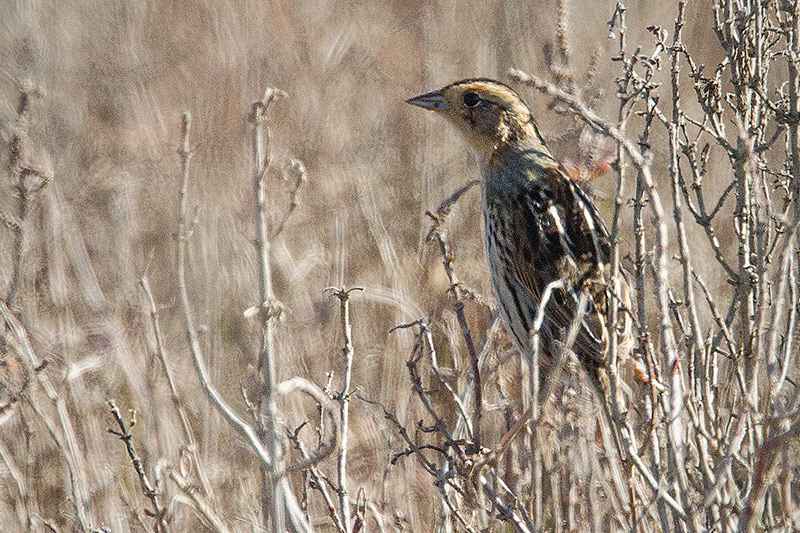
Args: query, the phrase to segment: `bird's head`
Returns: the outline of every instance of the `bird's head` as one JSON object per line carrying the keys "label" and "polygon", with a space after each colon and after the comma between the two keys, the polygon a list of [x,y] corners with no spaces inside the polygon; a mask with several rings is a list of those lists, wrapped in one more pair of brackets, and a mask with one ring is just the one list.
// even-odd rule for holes
{"label": "bird's head", "polygon": [[467,79],[448,85],[441,89],[409,99],[407,103],[426,109],[432,110],[442,115],[459,129],[481,158],[489,159],[495,151],[503,147],[518,145],[524,142],[534,142],[541,151],[546,151],[545,147],[528,107],[513,89],[499,82],[488,79]]}

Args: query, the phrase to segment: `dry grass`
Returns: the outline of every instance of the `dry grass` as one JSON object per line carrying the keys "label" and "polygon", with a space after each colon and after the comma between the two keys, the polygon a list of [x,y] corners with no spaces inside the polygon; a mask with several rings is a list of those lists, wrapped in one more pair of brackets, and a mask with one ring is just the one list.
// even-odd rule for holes
{"label": "dry grass", "polygon": [[[105,429],[116,424],[105,402],[137,411],[132,440],[172,531],[203,530],[214,516],[231,532],[263,528],[260,464],[248,445],[213,408],[199,385],[188,348],[175,276],[181,114],[188,109],[194,116],[186,275],[198,333],[212,382],[241,417],[254,424],[254,410],[244,399],[258,397],[259,323],[243,313],[259,303],[248,111],[269,85],[289,94],[270,110],[273,160],[267,175],[269,227],[279,226],[298,182],[289,161],[302,160],[309,180],[298,193],[299,203],[270,247],[274,295],[285,307],[274,333],[277,381],[299,376],[319,385],[339,390],[342,369],[339,301],[325,288],[363,286],[350,300],[354,355],[351,386],[359,396],[379,402],[412,432],[426,415],[412,388],[406,363],[417,340],[412,327],[388,333],[392,327],[424,318],[430,324],[440,364],[460,391],[469,373],[469,358],[453,311],[438,246],[425,240],[432,222],[424,215],[478,173],[457,132],[404,104],[404,99],[463,77],[488,76],[507,81],[508,66],[545,74],[558,62],[557,2],[303,2],[230,0],[115,3],[94,0],[58,4],[23,2],[1,6],[0,56],[6,59],[0,79],[1,153],[12,165],[21,81],[29,79],[42,94],[33,95],[24,139],[26,164],[51,180],[30,199],[22,241],[11,225],[0,234],[0,286],[19,288],[10,306],[31,346],[7,324],[1,345],[0,522],[4,531],[79,530],[87,525],[117,532],[157,527],[124,446]],[[631,527],[629,508],[620,509],[596,424],[598,413],[578,371],[568,371],[547,408],[546,428],[536,436],[547,495],[540,524],[552,530],[606,530]],[[390,460],[407,447],[380,407],[351,397],[347,472],[352,499],[362,488],[371,506],[367,527],[389,531],[431,531],[441,523],[439,492],[421,463],[412,457]],[[592,87],[604,93],[594,106],[600,116],[616,119],[617,40],[607,39],[615,2],[573,1],[569,16],[570,61],[580,80],[596,61]],[[501,332],[485,365],[483,445],[494,447],[519,413],[522,364]],[[588,131],[576,118],[547,109],[551,100],[519,85],[555,155],[587,168],[617,150],[614,143]],[[445,222],[459,280],[487,299],[491,295],[484,255],[478,192],[474,188],[460,199]],[[791,439],[777,449],[783,467],[767,471],[772,525],[799,525],[795,463],[788,463]],[[725,54],[711,31],[714,12],[700,2],[689,4],[683,40],[708,77]],[[686,235],[694,265],[724,314],[735,296],[702,228],[692,221]],[[651,24],[672,30],[677,8],[669,3],[632,2],[627,12],[627,40],[652,52]],[[755,452],[771,433],[750,427],[746,458],[729,449],[713,451],[739,490],[752,488]],[[309,451],[316,446],[317,405],[292,394],[279,400],[280,422],[293,429],[310,420],[299,435]],[[649,141],[658,188],[672,217],[667,134],[655,126]],[[622,266],[632,269],[634,170],[624,188],[620,225]],[[149,280],[163,337],[163,349],[185,417],[173,407],[146,296],[139,283],[144,275]],[[712,149],[704,193],[715,200],[734,177],[726,155]],[[465,312],[477,344],[483,346],[493,315],[489,307],[467,299]],[[599,208],[610,225],[616,188],[614,171],[590,182]],[[722,211],[716,227],[724,255],[737,265],[732,200]],[[11,170],[0,179],[0,214],[12,221],[18,216],[19,196]],[[335,531],[320,494],[307,490],[310,523],[319,531]],[[506,466],[511,487],[533,482],[523,445]],[[703,333],[718,327],[700,289],[694,286]],[[743,401],[723,374],[719,388],[731,415]],[[758,421],[788,430],[791,418],[781,419],[768,400]],[[658,346],[658,315],[647,273],[648,322]],[[681,264],[671,262],[668,279],[678,301],[683,298]],[[657,527],[662,510],[642,503],[642,530]],[[788,369],[790,396],[796,397],[797,359],[792,352]],[[432,400],[456,419],[450,398],[443,392]],[[336,461],[321,462],[318,473],[335,481]],[[645,119],[634,115],[627,129],[635,141]],[[709,505],[701,491],[692,493],[691,511]],[[772,88],[787,78],[785,66],[776,66]],[[290,478],[300,499],[304,491],[300,474]],[[724,514],[742,511],[729,501],[719,503]],[[761,378],[773,376],[772,359],[763,363]],[[668,66],[653,80],[669,87]],[[677,254],[675,227],[670,219],[671,254]],[[686,101],[686,113],[701,113],[698,102]],[[691,94],[692,80],[684,72],[681,86]],[[648,247],[656,233],[646,216]],[[14,264],[20,258],[20,284],[14,283]],[[426,383],[435,378],[426,365],[421,370]],[[730,486],[731,498],[751,501]],[[41,369],[22,354],[36,354]],[[290,463],[300,455],[286,446]],[[687,343],[675,326],[681,351]],[[710,513],[697,523],[714,523]],[[767,159],[780,167],[780,154]]]}

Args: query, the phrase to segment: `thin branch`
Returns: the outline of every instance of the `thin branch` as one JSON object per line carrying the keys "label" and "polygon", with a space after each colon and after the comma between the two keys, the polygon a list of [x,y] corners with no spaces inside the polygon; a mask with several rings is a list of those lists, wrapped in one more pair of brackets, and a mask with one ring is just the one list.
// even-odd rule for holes
{"label": "thin branch", "polygon": [[[226,420],[245,440],[266,468],[277,475],[278,471],[273,464],[272,457],[260,440],[254,428],[241,419],[224,400],[209,379],[189,300],[185,273],[188,237],[187,232],[187,200],[189,176],[189,165],[192,154],[189,142],[189,135],[191,123],[191,116],[189,112],[184,112],[182,124],[182,143],[178,151],[181,161],[181,180],[178,215],[176,272],[180,303],[183,314],[186,334],[192,356],[192,360],[203,390],[212,404]],[[283,481],[274,485],[280,488],[282,500],[295,531],[310,532],[309,526],[305,522],[288,484]]]}
{"label": "thin branch", "polygon": [[229,531],[208,500],[205,496],[195,489],[192,483],[173,468],[168,468],[168,474],[182,492],[193,503],[192,507],[200,517],[211,529],[217,533],[228,533]]}
{"label": "thin branch", "polygon": [[128,455],[140,481],[140,487],[144,495],[150,502],[153,509],[145,512],[155,520],[155,533],[168,533],[166,509],[159,502],[158,493],[145,472],[141,461],[131,441],[132,437],[132,431],[136,424],[136,410],[131,410],[130,423],[126,425],[113,399],[106,401],[119,429],[107,428],[108,432],[116,436],[125,444]]}
{"label": "thin branch", "polygon": [[349,497],[347,486],[347,475],[346,471],[347,463],[349,418],[350,385],[352,372],[353,358],[352,329],[350,322],[349,300],[351,291],[364,291],[360,286],[348,290],[332,288],[326,290],[340,300],[340,319],[344,343],[342,350],[343,366],[343,377],[342,388],[338,395],[339,407],[339,440],[340,444],[337,457],[337,470],[339,507],[343,522],[348,533],[352,531],[351,524]]}
{"label": "thin branch", "polygon": [[179,417],[186,442],[204,491],[207,496],[212,497],[211,486],[199,458],[196,441],[184,403],[178,390],[169,367],[158,315],[158,311],[149,283],[147,276],[142,276],[140,282],[149,306],[149,313],[155,341],[155,353],[160,363],[169,388],[171,401]]}
{"label": "thin branch", "polygon": [[327,441],[320,444],[316,450],[305,459],[288,466],[282,471],[275,474],[277,479],[284,480],[290,474],[304,470],[319,463],[331,455],[337,448],[339,436],[341,432],[336,415],[336,408],[328,396],[320,387],[301,377],[295,377],[277,384],[275,388],[275,394],[279,396],[285,396],[295,391],[301,392],[311,397],[320,407],[323,413],[327,413],[328,417],[333,423],[331,434]]}
{"label": "thin branch", "polygon": [[14,338],[5,337],[6,342],[14,341],[14,345],[22,355],[28,367],[34,370],[37,379],[51,404],[55,406],[62,434],[60,435],[31,397],[26,396],[30,406],[47,428],[63,457],[69,473],[73,502],[77,519],[83,528],[89,530],[91,521],[86,508],[89,497],[83,462],[83,456],[78,448],[78,441],[69,414],[65,400],[59,395],[46,373],[42,371],[46,366],[46,362],[41,362],[32,347],[26,329],[4,301],[0,300],[0,317],[4,323],[3,328],[12,333]]}
{"label": "thin branch", "polygon": [[[264,417],[261,429],[266,446],[272,461],[272,466],[262,465],[262,510],[265,522],[270,517],[272,531],[284,531],[286,519],[280,501],[278,486],[274,482],[275,474],[282,469],[282,447],[277,427],[277,406],[274,396],[276,378],[274,336],[274,323],[275,313],[261,313],[261,341],[258,361],[261,383],[259,402],[260,409]],[[267,228],[266,195],[267,188],[266,177],[272,159],[271,148],[271,135],[266,123],[271,104],[286,94],[271,87],[266,89],[263,98],[253,103],[249,121],[252,128],[252,158],[253,162],[252,179],[255,201],[255,225],[256,235],[255,242],[258,265],[258,304],[266,309],[274,307],[271,276],[269,232]]]}
{"label": "thin branch", "polygon": [[288,221],[296,209],[300,204],[300,194],[302,190],[307,182],[307,176],[306,169],[303,163],[292,158],[285,167],[284,172],[289,170],[296,175],[295,183],[290,194],[290,202],[288,207],[281,220],[274,231],[269,236],[269,241],[274,241],[283,231]]}
{"label": "thin branch", "polygon": [[[312,486],[320,493],[324,500],[330,516],[338,533],[346,533],[345,527],[342,523],[340,514],[336,512],[336,507],[333,500],[328,492],[327,485],[323,480],[320,472],[316,466],[310,465],[307,470],[313,482]],[[292,442],[294,446],[300,453],[304,461],[310,461],[310,457],[299,437],[298,433],[302,426],[296,431],[287,430],[287,438]]]}
{"label": "thin branch", "polygon": [[453,268],[454,254],[446,239],[445,219],[455,201],[472,186],[472,181],[453,194],[449,199],[442,203],[435,214],[429,211],[425,214],[434,222],[427,239],[435,238],[439,245],[444,268],[450,282],[450,292],[453,303],[453,308],[468,350],[474,387],[472,422],[472,432],[473,446],[476,451],[481,449],[481,423],[483,411],[482,389],[480,371],[480,364],[464,310],[464,299],[461,286]]}
{"label": "thin branch", "polygon": [[41,168],[31,161],[29,152],[30,106],[33,99],[41,94],[39,89],[29,82],[23,81],[20,88],[14,132],[9,143],[9,165],[14,193],[17,198],[17,211],[16,220],[12,221],[6,217],[2,218],[13,231],[12,273],[10,285],[5,300],[10,307],[14,308],[21,287],[22,277],[24,245],[27,237],[27,221],[32,200],[52,179],[51,171]]}

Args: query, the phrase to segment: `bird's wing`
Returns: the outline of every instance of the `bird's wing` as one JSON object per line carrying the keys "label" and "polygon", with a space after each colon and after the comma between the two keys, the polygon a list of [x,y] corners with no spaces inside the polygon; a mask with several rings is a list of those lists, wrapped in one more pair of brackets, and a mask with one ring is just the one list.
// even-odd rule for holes
{"label": "bird's wing", "polygon": [[515,275],[531,296],[532,301],[538,302],[544,290],[552,281],[564,281],[564,289],[555,291],[546,307],[545,320],[555,326],[554,335],[561,329],[564,336],[576,314],[581,292],[585,290],[590,296],[573,350],[584,364],[598,366],[604,364],[607,341],[605,318],[606,299],[602,276],[610,251],[607,230],[595,207],[582,190],[557,166],[538,169],[541,174],[530,180],[518,200],[521,208],[512,210],[518,214],[518,218],[512,226],[520,255],[515,262]]}

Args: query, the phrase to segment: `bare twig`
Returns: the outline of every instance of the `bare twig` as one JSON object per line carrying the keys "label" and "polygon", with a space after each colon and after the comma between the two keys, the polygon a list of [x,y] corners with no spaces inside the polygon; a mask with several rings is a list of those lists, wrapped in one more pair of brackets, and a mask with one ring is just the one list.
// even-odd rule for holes
{"label": "bare twig", "polygon": [[211,529],[217,533],[228,533],[229,529],[225,525],[208,500],[204,495],[197,491],[190,481],[173,468],[168,468],[168,474],[178,487],[191,501],[194,509],[201,518]]}
{"label": "bare twig", "polygon": [[187,337],[190,346],[195,368],[204,390],[212,403],[228,421],[235,428],[246,438],[264,464],[271,464],[271,457],[258,438],[253,428],[236,415],[232,409],[226,404],[216,389],[210,383],[204,361],[188,298],[188,290],[185,277],[187,234],[186,212],[187,208],[187,194],[189,178],[189,163],[193,154],[189,144],[189,135],[191,124],[191,114],[187,112],[183,114],[182,131],[182,143],[178,152],[181,158],[182,176],[178,216],[177,243],[177,281]]}
{"label": "bare twig", "polygon": [[[261,429],[266,446],[272,461],[271,467],[262,464],[262,509],[265,521],[270,516],[272,531],[283,531],[285,527],[285,518],[274,474],[282,470],[282,447],[277,426],[277,407],[274,394],[276,380],[275,372],[274,321],[275,313],[261,313],[261,340],[258,364],[261,381],[259,401],[260,409],[264,417]],[[271,161],[271,135],[266,123],[271,104],[281,97],[285,96],[284,92],[271,88],[267,88],[262,99],[253,103],[249,119],[252,130],[253,187],[255,200],[255,225],[256,235],[255,242],[259,269],[258,304],[266,309],[274,308],[269,251],[270,247],[269,234],[267,227],[266,196],[267,185],[266,177]]]}
{"label": "bare twig", "polygon": [[472,437],[472,426],[463,400],[456,392],[449,383],[445,380],[438,362],[438,355],[434,344],[432,331],[424,320],[419,320],[418,325],[420,329],[420,333],[423,337],[431,360],[431,366],[435,376],[439,382],[448,392],[458,410],[459,418],[463,420],[467,428],[468,435]]}
{"label": "bare twig", "polygon": [[159,503],[158,493],[155,487],[150,481],[145,471],[141,461],[131,441],[132,435],[131,433],[137,422],[135,410],[131,410],[131,417],[127,427],[113,399],[106,401],[119,429],[109,427],[107,431],[116,436],[125,444],[128,455],[140,481],[140,487],[144,495],[150,502],[153,509],[145,512],[155,520],[155,533],[167,533],[167,510]]}
{"label": "bare twig", "polygon": [[32,161],[29,147],[30,111],[31,101],[42,93],[31,82],[23,81],[20,88],[15,129],[9,144],[10,155],[9,160],[13,189],[17,199],[17,217],[12,223],[7,217],[3,217],[7,224],[13,231],[14,237],[13,244],[11,281],[5,301],[12,309],[16,304],[22,276],[24,243],[27,237],[27,220],[29,213],[30,203],[34,196],[46,186],[52,178],[51,171]]}
{"label": "bare twig", "polygon": [[50,404],[55,406],[61,431],[61,435],[31,396],[27,396],[28,404],[45,425],[63,457],[69,473],[73,504],[78,521],[84,529],[90,529],[91,519],[86,508],[89,499],[83,457],[78,447],[78,440],[71,421],[65,400],[56,390],[46,373],[41,371],[45,366],[33,350],[26,329],[4,301],[0,300],[0,316],[3,322],[3,328],[12,333],[3,340],[16,348],[22,355],[27,366],[33,369],[37,379],[45,393]]}
{"label": "bare twig", "polygon": [[435,238],[439,245],[445,271],[450,282],[450,292],[453,302],[453,309],[455,313],[468,350],[474,387],[472,422],[472,436],[474,449],[479,450],[481,446],[481,421],[483,414],[482,390],[479,360],[464,310],[464,300],[461,286],[453,268],[454,254],[446,239],[445,220],[447,215],[454,204],[461,195],[475,184],[471,182],[461,188],[448,199],[443,202],[435,214],[429,211],[426,213],[434,223],[428,235],[428,240]]}
{"label": "bare twig", "polygon": [[300,195],[303,188],[307,182],[307,176],[306,169],[303,163],[295,159],[291,159],[284,168],[284,172],[290,171],[296,175],[296,179],[290,194],[290,202],[288,207],[281,220],[269,237],[269,241],[274,241],[283,231],[288,221],[296,209],[300,204]]}
{"label": "bare twig", "polygon": [[295,377],[276,384],[275,393],[280,396],[285,396],[295,391],[301,392],[311,397],[320,408],[323,414],[327,413],[328,417],[333,424],[330,437],[324,443],[320,435],[320,444],[316,450],[305,459],[288,466],[281,472],[276,472],[276,478],[283,480],[289,474],[306,469],[319,463],[332,454],[337,448],[338,439],[341,432],[336,415],[336,408],[328,396],[320,387],[301,377]]}
{"label": "bare twig", "polygon": [[[189,301],[185,272],[186,267],[187,225],[186,219],[187,205],[187,194],[189,178],[189,164],[192,153],[189,142],[189,135],[191,123],[191,115],[187,112],[183,114],[182,143],[178,152],[181,158],[181,182],[178,214],[176,274],[180,301],[184,319],[186,336],[190,347],[195,370],[200,380],[204,392],[213,405],[234,429],[240,433],[261,461],[271,472],[275,472],[275,478],[280,480],[279,471],[272,463],[272,457],[260,440],[254,428],[241,419],[225,401],[209,380]],[[296,531],[310,531],[301,513],[289,486],[285,480],[272,483],[279,489],[281,505],[285,507],[286,513],[291,519],[291,526]]]}
{"label": "bare twig", "polygon": [[151,324],[155,341],[155,351],[164,373],[169,388],[171,401],[179,417],[186,442],[199,478],[202,484],[205,494],[212,498],[211,487],[197,452],[197,444],[184,403],[181,398],[169,367],[158,315],[158,310],[146,275],[141,277],[140,284],[148,301]]}
{"label": "bare twig", "polygon": [[[327,485],[323,480],[321,473],[316,466],[312,465],[307,468],[313,482],[312,487],[320,492],[328,510],[329,515],[333,521],[338,533],[346,533],[345,527],[342,522],[340,513],[337,513],[335,504],[328,491]],[[300,427],[297,432],[287,431],[287,438],[292,442],[294,446],[300,453],[304,461],[310,461],[310,457],[298,435]]]}
{"label": "bare twig", "polygon": [[360,287],[355,287],[348,290],[344,288],[339,289],[331,288],[326,290],[338,298],[340,302],[340,319],[344,343],[342,350],[343,364],[343,379],[342,388],[338,396],[340,412],[339,429],[339,443],[337,461],[337,468],[339,507],[345,529],[349,533],[352,529],[349,496],[347,485],[347,463],[349,416],[350,385],[353,361],[352,329],[350,322],[349,301],[351,292],[364,290]]}

